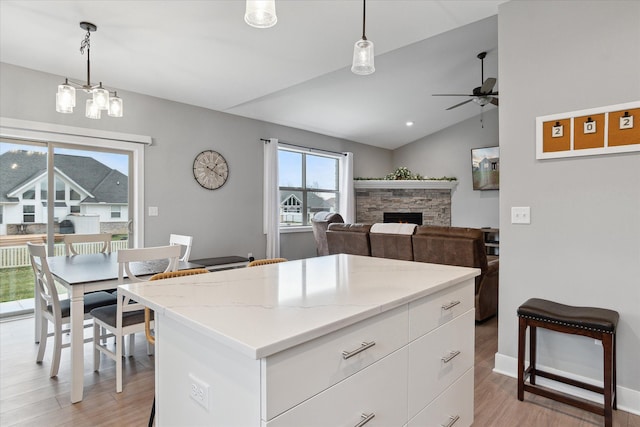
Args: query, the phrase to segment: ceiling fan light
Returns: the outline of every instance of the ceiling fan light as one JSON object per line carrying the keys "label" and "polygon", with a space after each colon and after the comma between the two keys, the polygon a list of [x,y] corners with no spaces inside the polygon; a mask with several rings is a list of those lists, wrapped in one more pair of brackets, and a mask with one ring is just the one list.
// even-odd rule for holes
{"label": "ceiling fan light", "polygon": [[122,117],[123,115],[123,100],[119,97],[116,95],[110,97],[109,102],[108,115],[111,117]]}
{"label": "ceiling fan light", "polygon": [[351,70],[354,74],[361,75],[368,75],[375,72],[374,61],[374,43],[365,39],[360,39],[355,44],[354,48],[353,61]]}
{"label": "ceiling fan light", "polygon": [[76,98],[75,93],[75,88],[66,83],[58,86],[58,90],[56,96],[56,111],[63,113],[69,113],[73,112],[73,107],[75,107]]}
{"label": "ceiling fan light", "polygon": [[87,118],[94,119],[100,119],[101,117],[101,110],[98,108],[93,99],[87,99],[86,102],[86,110],[85,115]]}
{"label": "ceiling fan light", "polygon": [[475,103],[481,106],[484,106],[490,103],[491,101],[491,97],[485,96],[479,96],[481,97],[476,97],[472,99]]}
{"label": "ceiling fan light", "polygon": [[246,10],[244,18],[246,23],[251,26],[257,28],[269,28],[274,26],[277,22],[277,18],[275,8],[275,0],[246,0]]}

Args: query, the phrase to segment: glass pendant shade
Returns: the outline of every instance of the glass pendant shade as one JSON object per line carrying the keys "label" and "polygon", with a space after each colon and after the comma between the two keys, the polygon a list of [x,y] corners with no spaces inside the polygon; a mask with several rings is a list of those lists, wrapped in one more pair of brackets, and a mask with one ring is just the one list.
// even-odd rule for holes
{"label": "glass pendant shade", "polygon": [[361,75],[368,75],[375,72],[374,61],[374,46],[372,42],[365,39],[361,39],[355,43],[353,58],[353,62],[351,70],[354,74]]}
{"label": "glass pendant shade", "polygon": [[85,115],[87,118],[94,119],[100,119],[101,117],[101,110],[98,108],[93,99],[87,99],[86,104],[86,111]]}
{"label": "glass pendant shade", "polygon": [[58,91],[56,95],[56,111],[63,113],[72,113],[75,106],[75,88],[67,84],[63,84],[58,86]]}
{"label": "glass pendant shade", "polygon": [[98,110],[108,110],[109,106],[109,91],[100,87],[92,90],[93,95],[93,102]]}
{"label": "glass pendant shade", "polygon": [[108,115],[112,117],[122,117],[123,115],[123,102],[121,98],[120,98],[116,95],[110,97],[109,102]]}
{"label": "glass pendant shade", "polygon": [[273,26],[277,23],[277,18],[275,8],[275,0],[247,0],[246,5],[245,22],[249,25],[256,28],[269,28]]}

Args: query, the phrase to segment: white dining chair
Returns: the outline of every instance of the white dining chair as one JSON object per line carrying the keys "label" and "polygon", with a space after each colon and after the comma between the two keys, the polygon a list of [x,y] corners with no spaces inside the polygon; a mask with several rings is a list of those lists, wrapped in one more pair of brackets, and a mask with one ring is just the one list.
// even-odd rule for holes
{"label": "white dining chair", "polygon": [[[46,249],[44,244],[34,244],[28,241],[27,245],[35,278],[35,304],[39,305],[42,320],[38,351],[36,360],[37,364],[43,361],[48,337],[54,336],[54,348],[50,373],[50,377],[55,377],[58,373],[62,348],[70,347],[69,343],[62,344],[62,334],[69,331],[62,328],[66,324],[70,324],[71,320],[70,313],[70,299],[64,299],[60,300],[55,283],[49,269],[46,256]],[[117,300],[115,296],[106,292],[100,291],[84,295],[84,319],[92,318],[88,313],[95,308],[115,304]],[[48,332],[48,322],[53,323],[53,333]],[[91,337],[84,340],[89,343]]]}
{"label": "white dining chair", "polygon": [[179,261],[188,262],[189,260],[190,254],[193,240],[192,236],[181,235],[175,234],[170,234],[169,245],[180,245],[185,247],[185,251]]}
{"label": "white dining chair", "polygon": [[87,243],[102,243],[102,245],[97,252],[106,253],[111,253],[111,246],[112,234],[108,233],[97,233],[95,234],[65,234],[64,237],[65,250],[66,256],[70,256],[79,255],[74,244]]}
{"label": "white dining chair", "polygon": [[[116,389],[118,393],[122,392],[122,362],[124,342],[124,337],[129,334],[129,355],[133,355],[135,348],[135,333],[145,332],[144,305],[132,300],[121,292],[117,292],[117,304],[95,309],[90,312],[94,319],[94,370],[98,371],[100,367],[100,353],[104,354],[116,362]],[[134,249],[122,249],[117,252],[119,265],[118,284],[125,284],[125,274],[129,282],[142,282],[146,280],[136,276],[130,263],[164,260],[169,262],[164,272],[176,271],[177,266],[181,251],[181,245],[170,245],[157,247]],[[115,337],[115,351],[110,349],[100,340],[102,328]]]}

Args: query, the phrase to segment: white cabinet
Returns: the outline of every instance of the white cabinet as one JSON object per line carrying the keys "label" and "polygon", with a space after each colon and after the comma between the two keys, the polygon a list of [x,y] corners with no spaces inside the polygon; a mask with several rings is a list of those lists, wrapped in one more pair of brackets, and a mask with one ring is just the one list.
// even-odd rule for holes
{"label": "white cabinet", "polygon": [[408,427],[431,427],[454,426],[470,426],[473,422],[474,409],[473,405],[474,389],[474,369],[469,369],[466,373],[418,414],[410,420]]}
{"label": "white cabinet", "polygon": [[118,290],[155,310],[156,342],[156,424],[161,427],[178,425],[201,426],[218,425],[227,427],[348,426],[410,427],[453,424],[457,427],[469,426],[473,423],[474,279],[480,272],[476,269],[341,254],[283,263],[252,269],[239,269],[164,281],[161,286],[156,283],[142,283],[123,286]]}
{"label": "white cabinet", "polygon": [[367,419],[366,426],[371,427],[403,426],[406,422],[406,409],[407,389],[406,385],[407,373],[407,348],[404,347],[319,394],[270,421],[266,423],[266,427],[286,427],[290,426],[321,427],[353,427]]}
{"label": "white cabinet", "polygon": [[408,314],[407,305],[397,308],[360,322],[335,332],[268,357],[262,360],[263,408],[262,419],[268,420],[307,399],[332,386],[372,364],[383,357],[408,344]]}
{"label": "white cabinet", "polygon": [[[367,426],[403,426],[412,418],[412,425],[447,425],[448,411],[457,426],[471,426],[473,415],[474,314],[473,279],[417,300],[329,335],[267,358],[263,363],[267,374],[263,379],[267,392],[263,394],[263,425],[270,427],[299,426],[354,426],[374,413]],[[356,348],[369,342],[376,342],[375,346],[367,349],[347,360],[341,360],[342,350],[350,346]],[[273,418],[269,416],[274,413],[282,414]],[[458,381],[466,374],[465,381]]]}

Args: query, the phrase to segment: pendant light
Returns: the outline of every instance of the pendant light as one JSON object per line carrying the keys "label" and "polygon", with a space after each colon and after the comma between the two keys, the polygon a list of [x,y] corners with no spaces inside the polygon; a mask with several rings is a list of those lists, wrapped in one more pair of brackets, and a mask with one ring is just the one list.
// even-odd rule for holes
{"label": "pendant light", "polygon": [[249,25],[256,28],[269,28],[273,26],[277,23],[277,18],[275,8],[275,0],[247,0],[246,3],[245,22]]}
{"label": "pendant light", "polygon": [[80,27],[87,32],[84,39],[81,43],[80,51],[83,55],[86,48],[87,54],[87,80],[85,84],[74,82],[66,78],[64,83],[58,86],[58,91],[56,95],[56,111],[61,113],[68,114],[73,113],[73,109],[76,105],[76,88],[81,89],[92,96],[86,102],[86,106],[85,117],[93,119],[101,119],[101,111],[107,111],[109,116],[114,117],[123,117],[123,103],[122,99],[118,97],[116,92],[111,93],[110,91],[102,86],[102,82],[96,85],[92,85],[90,79],[90,35],[97,30],[97,26],[88,22],[81,22]]}
{"label": "pendant light", "polygon": [[363,0],[363,25],[362,38],[356,42],[354,48],[353,61],[351,70],[354,74],[361,75],[368,75],[375,72],[374,61],[374,44],[366,38],[365,32],[366,14],[366,0]]}

